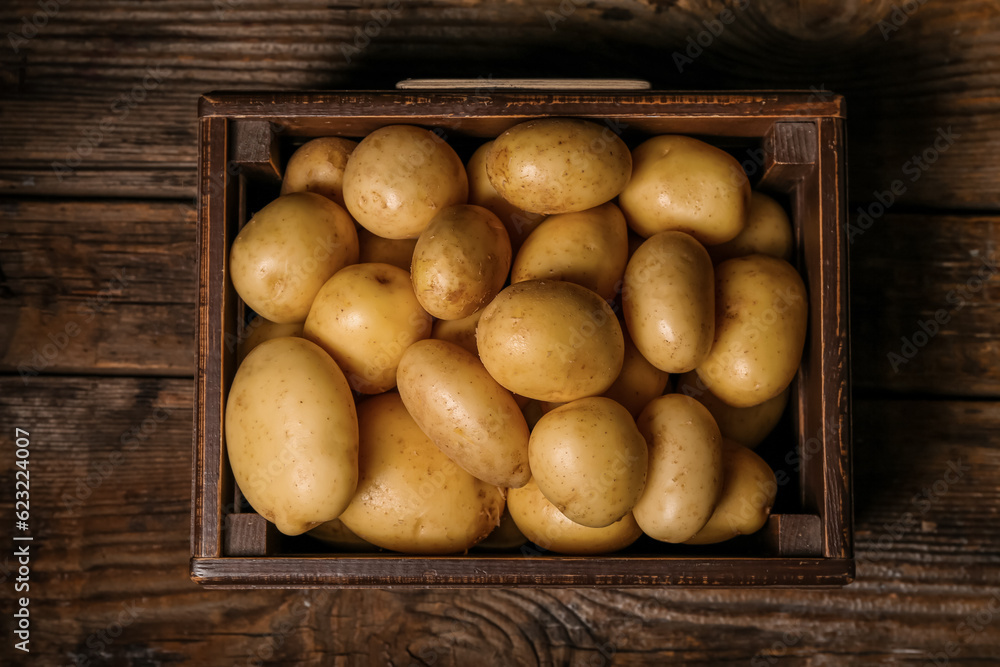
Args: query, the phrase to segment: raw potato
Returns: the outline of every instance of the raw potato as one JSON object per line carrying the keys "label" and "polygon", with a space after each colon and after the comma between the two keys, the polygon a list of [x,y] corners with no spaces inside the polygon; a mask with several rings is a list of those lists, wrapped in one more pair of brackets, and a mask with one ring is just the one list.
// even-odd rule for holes
{"label": "raw potato", "polygon": [[613,384],[603,395],[617,402],[626,408],[635,419],[641,412],[650,401],[664,393],[669,379],[669,374],[656,368],[639,352],[628,333],[624,331],[625,345],[624,362],[621,372]]}
{"label": "raw potato", "polygon": [[783,260],[763,255],[751,255],[726,261],[716,266],[716,323],[715,340],[710,354],[697,369],[698,375],[713,394],[732,407],[747,407],[760,404],[782,393],[790,384],[798,371],[805,340],[808,316],[807,297],[803,282],[796,269]]}
{"label": "raw potato", "polygon": [[568,281],[591,289],[606,300],[612,299],[621,288],[622,278],[628,258],[627,226],[621,211],[612,203],[608,203],[583,211],[549,216],[526,239],[516,257],[511,274],[511,282],[516,283],[532,279],[548,279]]}
{"label": "raw potato", "polygon": [[344,208],[343,186],[344,172],[349,156],[357,146],[357,142],[338,137],[320,137],[304,144],[293,153],[286,166],[280,194],[284,195],[303,191],[314,192],[330,199]]}
{"label": "raw potato", "polygon": [[458,155],[438,134],[411,125],[393,125],[376,130],[364,138],[352,154],[345,169],[343,191],[347,209],[360,224],[378,236],[393,239],[416,238],[436,214],[449,206],[467,203],[468,182],[464,167]]}
{"label": "raw potato", "polygon": [[384,263],[396,266],[406,271],[410,270],[413,252],[416,245],[417,239],[388,239],[377,236],[363,227],[358,226],[357,231],[359,239],[359,263]]}
{"label": "raw potato", "polygon": [[431,337],[435,339],[447,341],[455,344],[470,352],[478,358],[478,349],[476,337],[476,330],[483,311],[479,310],[471,315],[457,320],[437,320],[433,325]]}
{"label": "raw potato", "polygon": [[670,373],[683,373],[694,369],[704,361],[712,346],[715,327],[715,301],[713,266],[705,248],[691,236],[682,232],[661,232],[646,240],[634,253],[625,272],[622,302],[627,328],[636,346],[645,358],[657,368]]}
{"label": "raw potato", "polygon": [[353,265],[337,273],[319,290],[304,326],[304,336],[325,348],[343,370],[352,389],[361,393],[374,394],[392,389],[396,384],[396,369],[404,351],[413,343],[430,335],[433,320],[422,308],[413,293],[409,273],[395,266],[375,263]]}
{"label": "raw potato", "polygon": [[708,521],[719,499],[723,480],[721,434],[713,418],[706,408],[692,398],[679,394],[669,394],[653,400],[643,411],[637,424],[649,447],[649,459],[646,486],[632,512],[644,533],[657,540],[674,543],[683,542],[693,537]]}
{"label": "raw potato", "polygon": [[761,529],[767,521],[776,496],[777,484],[775,475],[766,462],[751,450],[733,441],[723,439],[723,458],[724,478],[722,495],[710,519],[702,529],[685,543],[697,545],[718,543],[740,535],[749,535]]}
{"label": "raw potato", "polygon": [[508,235],[499,219],[487,209],[472,205],[448,207],[437,215],[420,235],[415,246],[410,270],[415,294],[423,307],[434,317],[449,320],[464,318],[484,308],[502,288],[511,265],[512,253]]}
{"label": "raw potato", "polygon": [[794,238],[792,226],[787,214],[779,203],[765,194],[755,191],[751,195],[750,207],[748,221],[744,229],[734,238],[726,243],[710,246],[708,250],[714,263],[718,263],[727,259],[754,254],[764,254],[791,262],[794,243]]}
{"label": "raw potato", "polygon": [[569,519],[584,526],[600,528],[613,524],[630,512],[641,494],[646,480],[647,446],[632,417],[625,408],[608,398],[592,397],[570,402],[544,415],[537,423],[531,433],[528,451],[531,475],[545,497]]}
{"label": "raw potato", "polygon": [[414,343],[404,352],[397,371],[398,389],[404,404],[423,432],[450,458],[462,468],[479,479],[501,487],[521,487],[531,476],[528,464],[528,426],[512,394],[493,379],[475,356],[456,345],[445,341],[429,339]]}
{"label": "raw potato", "polygon": [[357,261],[359,252],[358,240],[353,221],[344,209],[322,195],[302,192],[279,197],[256,213],[238,234],[230,249],[229,271],[233,286],[246,304],[260,316],[277,323],[304,322],[314,298],[324,283],[338,270]]}
{"label": "raw potato", "polygon": [[499,525],[484,539],[476,545],[476,549],[506,550],[509,549],[515,549],[522,546],[527,542],[527,538],[521,533],[509,512],[506,508],[501,517]]}
{"label": "raw potato", "polygon": [[255,314],[244,328],[243,334],[238,341],[237,355],[238,363],[243,361],[250,351],[266,340],[279,337],[294,336],[301,337],[303,332],[303,322],[279,324],[269,321]]}
{"label": "raw potato", "polygon": [[758,405],[741,408],[729,406],[711,393],[695,372],[689,372],[680,377],[677,383],[676,391],[695,398],[709,409],[718,424],[722,436],[752,449],[761,443],[780,421],[789,400],[790,388],[786,388],[781,394]]}
{"label": "raw potato", "polygon": [[420,429],[405,408],[398,393],[386,393],[366,400],[359,405],[358,414],[360,429],[359,478],[356,492],[349,506],[340,517],[346,527],[363,539],[380,547],[413,554],[439,554],[462,553],[485,537],[498,525],[504,506],[504,490],[474,478],[445,456]]}
{"label": "raw potato", "polygon": [[617,319],[607,303],[592,291],[569,282],[532,280],[512,285],[502,291],[484,311],[477,328],[477,342],[481,360],[490,374],[507,389],[523,396],[544,401],[568,401],[601,394],[608,389],[621,371],[624,355],[623,333]]}
{"label": "raw potato", "polygon": [[661,135],[645,141],[633,153],[633,169],[631,179],[619,198],[619,204],[631,228],[640,235],[647,238],[659,232],[673,230],[689,233],[702,243],[708,245],[723,243],[736,237],[746,224],[749,211],[750,195],[749,181],[739,162],[723,150],[693,138],[676,135]]}
{"label": "raw potato", "polygon": [[486,169],[489,180],[495,189],[505,200],[524,210],[547,214],[566,213],[585,210],[606,203],[619,194],[628,182],[632,168],[632,158],[626,145],[610,128],[585,120],[566,118],[548,118],[523,122],[507,130],[496,139],[486,157]]}
{"label": "raw potato", "polygon": [[228,397],[225,415],[225,442],[236,483],[253,509],[287,535],[299,535],[341,515],[352,498],[358,479],[358,424],[353,397],[344,375],[331,358],[318,346],[302,338],[282,337],[263,342],[249,354],[235,374]]}
{"label": "raw potato", "polygon": [[570,555],[593,555],[613,552],[626,548],[639,538],[642,533],[631,513],[627,514],[618,522],[602,528],[593,528],[580,525],[567,518],[542,494],[534,480],[530,480],[525,487],[508,491],[508,508],[517,526],[524,535],[541,550]]}
{"label": "raw potato", "polygon": [[308,535],[325,543],[339,551],[359,552],[372,551],[376,549],[375,545],[360,538],[347,528],[340,519],[334,519],[308,531]]}
{"label": "raw potato", "polygon": [[513,250],[516,252],[526,238],[546,217],[542,214],[523,211],[501,197],[490,182],[486,170],[486,157],[494,142],[489,141],[478,148],[473,154],[466,166],[469,183],[469,203],[487,208],[499,218],[507,230]]}

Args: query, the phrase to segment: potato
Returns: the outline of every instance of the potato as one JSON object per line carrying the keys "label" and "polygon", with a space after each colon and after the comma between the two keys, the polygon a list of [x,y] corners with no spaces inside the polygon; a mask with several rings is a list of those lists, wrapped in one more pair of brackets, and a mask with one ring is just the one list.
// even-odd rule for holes
{"label": "potato", "polygon": [[571,555],[590,555],[614,552],[626,548],[638,539],[642,533],[631,514],[627,514],[619,521],[603,528],[593,528],[580,525],[567,518],[542,494],[534,480],[530,480],[523,488],[508,490],[508,508],[519,530],[533,543],[542,550]]}
{"label": "potato", "polygon": [[420,429],[407,411],[399,395],[393,392],[369,398],[359,405],[358,415],[360,431],[359,478],[356,494],[340,518],[345,526],[361,538],[380,547],[413,554],[439,554],[462,553],[485,537],[498,525],[504,506],[504,490],[476,479],[444,455]]}
{"label": "potato", "polygon": [[710,354],[696,370],[710,391],[724,402],[734,407],[746,407],[757,405],[777,396],[787,388],[798,371],[805,340],[808,315],[807,297],[803,281],[795,269],[785,261],[764,255],[752,255],[724,261],[716,267],[716,323],[715,340]]}
{"label": "potato", "polygon": [[[278,324],[267,320],[255,314],[246,325],[241,336],[238,340],[237,355],[238,363],[242,363],[249,352],[261,343],[272,338],[291,336],[301,337],[303,330],[303,322]],[[227,340],[227,345],[230,345],[231,341]]]}
{"label": "potato", "polygon": [[352,389],[361,393],[372,394],[386,391],[396,386],[396,369],[404,351],[413,343],[431,335],[432,318],[422,309],[413,292],[409,274],[400,268],[386,264],[373,263],[349,266],[336,274],[324,285],[317,295],[304,325],[304,336],[322,346],[342,368]]}
{"label": "potato", "polygon": [[238,234],[231,247],[229,257],[229,274],[236,291],[246,304],[260,316],[277,323],[291,323],[304,321],[314,298],[324,283],[338,270],[358,260],[358,240],[354,225],[346,211],[330,200],[318,194],[301,192],[279,197],[256,213]]}
{"label": "potato", "polygon": [[718,245],[709,246],[708,250],[713,262],[718,263],[730,258],[755,254],[764,254],[788,261],[792,259],[794,240],[792,225],[785,211],[779,203],[765,194],[755,191],[751,195],[748,221],[743,230],[731,240]]}
{"label": "potato", "polygon": [[712,515],[704,527],[694,536],[686,541],[687,544],[701,545],[721,542],[737,536],[755,533],[766,523],[777,492],[777,484],[775,474],[761,457],[749,449],[731,440],[723,439],[723,461],[724,477],[722,494]]}
{"label": "potato", "polygon": [[512,253],[508,235],[499,219],[485,208],[470,205],[448,207],[436,216],[419,236],[414,250],[410,272],[416,297],[427,312],[440,319],[453,320],[466,317],[485,307],[502,288],[510,268]]}
{"label": "potato", "polygon": [[749,182],[739,162],[723,150],[690,137],[674,135],[661,135],[645,141],[633,153],[633,166],[631,179],[619,197],[619,204],[631,228],[644,238],[669,230],[687,232],[706,245],[723,243],[736,237],[746,225],[749,210],[750,194]]}
{"label": "potato", "polygon": [[511,277],[512,284],[533,279],[563,280],[587,287],[606,300],[612,299],[621,288],[621,283],[628,257],[627,226],[620,210],[612,203],[608,203],[583,211],[549,216],[525,240],[514,262]]}
{"label": "potato", "polygon": [[359,537],[347,528],[340,519],[333,519],[307,532],[309,536],[321,541],[338,551],[359,552],[372,551],[376,550],[376,546]]}
{"label": "potato", "polygon": [[376,235],[389,239],[416,238],[438,212],[450,206],[467,203],[468,182],[464,167],[458,155],[438,134],[411,125],[392,125],[375,130],[363,139],[351,155],[345,168],[343,192],[347,210],[363,226]]}
{"label": "potato", "polygon": [[683,542],[693,537],[707,523],[719,499],[723,482],[721,434],[711,415],[706,408],[692,398],[679,394],[669,394],[650,401],[640,416],[637,425],[649,447],[649,459],[646,486],[632,513],[644,533],[657,540],[674,543]]}
{"label": "potato", "polygon": [[540,401],[567,401],[600,394],[608,389],[620,372],[624,355],[624,341],[620,325],[609,305],[592,291],[569,282],[532,280],[512,285],[502,291],[484,311],[477,328],[477,343],[482,362],[491,375],[508,390]]}
{"label": "potato", "polygon": [[483,311],[479,310],[471,315],[457,320],[438,320],[434,322],[431,337],[435,339],[451,342],[461,347],[478,357],[478,349],[476,337],[476,330]]}
{"label": "potato", "polygon": [[529,431],[525,420],[512,395],[492,378],[476,356],[448,341],[429,339],[414,343],[403,354],[398,367],[397,378],[399,392],[405,406],[423,432],[450,458],[462,468],[479,479],[501,487],[521,487],[532,476],[528,466],[528,445]]}
{"label": "potato", "polygon": [[570,402],[544,415],[537,423],[531,433],[528,449],[531,475],[546,498],[569,519],[584,526],[599,528],[611,525],[629,513],[641,494],[645,483],[647,463],[647,446],[632,417],[625,408],[608,398],[592,397]]}
{"label": "potato", "polygon": [[623,311],[628,330],[637,348],[653,366],[669,373],[682,373],[696,368],[708,355],[712,345],[715,325],[713,268],[707,250],[691,236],[682,232],[661,232],[646,240],[633,255],[626,269],[622,294]]}
{"label": "potato", "polygon": [[508,233],[512,248],[516,252],[528,235],[541,223],[545,216],[542,214],[523,211],[501,197],[490,182],[486,170],[486,157],[494,142],[489,141],[478,148],[473,154],[466,166],[469,183],[469,203],[483,207],[494,213],[502,222]]}
{"label": "potato", "polygon": [[547,214],[566,213],[585,210],[606,203],[619,194],[628,182],[632,167],[632,158],[626,145],[611,129],[589,121],[569,118],[549,118],[525,121],[508,129],[495,140],[486,157],[486,169],[489,180],[500,196],[520,209]]}
{"label": "potato", "polygon": [[297,149],[290,158],[286,166],[280,193],[282,195],[303,191],[314,192],[330,199],[344,208],[343,186],[344,172],[349,156],[357,146],[357,142],[338,137],[320,137],[307,142]]}
{"label": "potato", "polygon": [[340,516],[352,498],[358,479],[358,424],[354,400],[344,375],[331,358],[318,346],[302,338],[282,337],[263,342],[251,352],[237,370],[229,392],[225,414],[225,446],[236,482],[253,509],[287,535],[298,535]]}
{"label": "potato", "polygon": [[476,549],[504,550],[507,549],[515,549],[522,546],[527,542],[527,538],[521,533],[506,507],[505,510],[501,516],[499,524],[489,535],[476,545]]}
{"label": "potato", "polygon": [[374,234],[363,227],[358,226],[357,230],[359,241],[359,263],[384,263],[396,266],[406,271],[410,270],[413,252],[416,245],[417,239],[387,239]]}
{"label": "potato", "polygon": [[695,372],[690,372],[683,375],[678,379],[676,391],[692,397],[707,407],[715,419],[723,436],[752,449],[761,443],[780,421],[790,396],[790,388],[786,388],[781,394],[758,405],[741,408],[729,406],[711,393]]}
{"label": "potato", "polygon": [[617,402],[627,409],[634,418],[638,417],[642,410],[650,401],[664,393],[669,379],[669,374],[656,368],[640,353],[626,330],[624,334],[625,346],[623,368],[611,387],[602,395]]}

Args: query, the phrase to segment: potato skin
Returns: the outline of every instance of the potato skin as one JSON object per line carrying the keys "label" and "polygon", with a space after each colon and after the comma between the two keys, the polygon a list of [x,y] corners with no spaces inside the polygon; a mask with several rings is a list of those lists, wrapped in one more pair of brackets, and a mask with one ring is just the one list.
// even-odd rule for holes
{"label": "potato skin", "polygon": [[569,519],[584,526],[599,528],[613,524],[630,512],[641,494],[645,484],[648,453],[646,443],[629,412],[613,400],[601,397],[589,397],[570,402],[547,413],[538,421],[531,433],[528,450],[531,475],[545,496]]}
{"label": "potato skin", "polygon": [[736,237],[724,243],[708,247],[709,254],[716,264],[731,258],[755,254],[765,254],[791,262],[794,245],[794,236],[792,226],[787,214],[780,204],[772,198],[758,191],[753,191],[751,195],[749,214],[746,226]]}
{"label": "potato skin", "polygon": [[438,320],[434,322],[431,337],[435,339],[451,342],[463,348],[478,358],[478,349],[476,335],[477,326],[484,310],[479,310],[471,315],[457,320]]}
{"label": "potato skin", "polygon": [[664,393],[670,376],[654,366],[639,352],[627,331],[624,332],[625,344],[624,360],[622,369],[615,381],[603,395],[619,403],[629,411],[633,418],[637,418],[643,409],[650,401]]}
{"label": "potato skin", "polygon": [[437,134],[415,126],[405,125],[391,125],[375,130],[363,139],[351,155],[345,168],[343,190],[346,207],[357,222],[378,236],[391,239],[416,238],[436,214],[449,206],[467,203],[468,181],[464,166],[455,151]]}
{"label": "potato skin", "polygon": [[524,487],[508,490],[508,508],[518,528],[528,539],[542,550],[567,555],[593,555],[613,552],[626,548],[638,539],[642,533],[631,514],[627,514],[619,521],[603,528],[592,528],[575,523],[562,514],[541,492],[536,482],[532,479]]}
{"label": "potato skin", "polygon": [[402,354],[397,373],[398,390],[405,406],[423,432],[434,442],[437,447],[462,468],[479,479],[500,487],[521,487],[531,476],[528,463],[528,426],[513,396],[490,376],[478,358],[456,345],[445,341],[428,339],[413,344]]}
{"label": "potato skin", "polygon": [[706,245],[723,243],[734,238],[746,226],[750,199],[749,182],[739,162],[723,150],[693,138],[679,135],[662,135],[647,140],[633,151],[633,167],[631,179],[619,197],[619,204],[631,228],[640,235],[647,238],[659,232],[671,230],[687,232]]}
{"label": "potato skin", "polygon": [[626,268],[622,296],[623,311],[628,330],[637,348],[651,364],[665,372],[680,373],[692,370],[703,362],[712,347],[715,325],[715,299],[713,266],[705,248],[691,236],[683,232],[670,231],[658,233],[646,240],[634,253]]}
{"label": "potato skin", "polygon": [[380,547],[413,554],[439,554],[462,553],[488,535],[498,524],[505,505],[503,490],[479,480],[463,470],[441,452],[416,424],[397,393],[392,392],[368,398],[359,405],[358,416],[360,429],[359,478],[356,494],[340,518],[344,525],[359,537]]}
{"label": "potato skin", "polygon": [[339,137],[321,137],[306,142],[295,151],[286,165],[280,193],[282,195],[303,191],[314,192],[330,199],[344,208],[343,185],[344,172],[349,156],[357,146],[357,142]]}
{"label": "potato skin", "polygon": [[608,128],[590,121],[568,118],[549,118],[526,121],[508,129],[495,140],[486,157],[486,170],[490,183],[505,200],[524,210],[546,214],[566,213],[585,210],[606,203],[619,194],[628,182],[632,167],[632,158],[625,143]]}
{"label": "potato skin", "polygon": [[587,287],[606,300],[612,300],[621,288],[622,278],[628,258],[627,224],[620,210],[612,203],[608,203],[584,211],[548,216],[525,240],[513,264],[511,282],[516,283],[532,279],[563,280]]}
{"label": "potato skin", "polygon": [[343,370],[352,389],[361,393],[374,394],[392,389],[396,384],[396,369],[404,351],[409,345],[430,335],[433,320],[420,305],[413,292],[409,274],[400,268],[386,264],[353,264],[334,275],[318,293],[304,325],[304,336],[322,346]]}
{"label": "potato skin", "polygon": [[434,217],[418,238],[413,254],[410,272],[416,297],[427,312],[436,318],[451,320],[464,318],[485,307],[502,288],[510,268],[512,256],[511,246],[507,233],[499,219],[484,207],[470,205],[448,207]]}
{"label": "potato skin", "polygon": [[225,445],[236,482],[253,508],[286,535],[298,535],[338,517],[348,505],[354,493],[358,477],[358,424],[354,400],[344,375],[327,353],[315,344],[301,338],[283,337],[265,341],[250,352],[235,374],[228,396],[225,415]]}
{"label": "potato skin", "polygon": [[262,317],[276,323],[291,323],[304,321],[314,298],[326,280],[343,267],[355,263],[358,258],[358,240],[354,225],[346,211],[331,200],[314,193],[300,192],[279,197],[256,213],[238,234],[229,251],[229,275],[238,294],[249,307]]}
{"label": "potato skin", "polygon": [[303,322],[278,324],[267,320],[255,314],[244,328],[243,334],[238,341],[237,354],[238,364],[242,362],[251,350],[266,340],[279,337],[293,336],[302,337],[303,327]]}
{"label": "potato skin", "polygon": [[493,145],[493,141],[489,141],[480,146],[473,154],[466,165],[466,169],[469,182],[469,203],[483,207],[494,213],[502,222],[508,233],[512,248],[516,252],[526,238],[545,218],[544,214],[528,212],[520,209],[504,199],[491,184],[486,169],[486,157]]}
{"label": "potato skin", "polygon": [[543,401],[568,401],[604,393],[620,373],[624,357],[624,339],[618,320],[606,302],[590,290],[568,282],[532,280],[512,285],[503,290],[484,311],[477,329],[477,342],[481,360],[488,371],[503,386],[516,394]]}
{"label": "potato skin", "polygon": [[681,376],[677,381],[676,392],[691,396],[707,407],[715,419],[724,439],[730,439],[746,447],[752,449],[761,443],[780,421],[790,397],[790,388],[786,388],[781,394],[758,405],[740,408],[730,406],[711,393],[695,372],[690,372]]}
{"label": "potato skin", "polygon": [[413,254],[417,239],[387,239],[376,235],[359,225],[357,229],[359,241],[359,256],[358,263],[385,263],[398,267],[409,272]]}
{"label": "potato skin", "polygon": [[724,261],[716,267],[716,332],[712,350],[697,370],[698,375],[713,394],[732,407],[748,407],[762,403],[780,394],[790,385],[799,368],[805,341],[808,317],[807,296],[803,282],[796,269],[783,260],[763,255],[752,255]]}
{"label": "potato skin", "polygon": [[633,515],[644,533],[657,540],[674,543],[683,542],[693,537],[708,521],[716,505],[722,489],[723,472],[722,465],[721,434],[708,410],[692,398],[679,394],[669,394],[651,401],[640,415],[637,425],[649,446],[649,462],[645,490],[633,509]]}

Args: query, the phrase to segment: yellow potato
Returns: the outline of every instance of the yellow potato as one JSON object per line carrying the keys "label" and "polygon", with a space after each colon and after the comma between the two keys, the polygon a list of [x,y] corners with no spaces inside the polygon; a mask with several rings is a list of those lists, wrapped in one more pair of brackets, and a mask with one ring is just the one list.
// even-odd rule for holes
{"label": "yellow potato", "polygon": [[706,245],[723,243],[736,237],[746,224],[749,210],[750,194],[749,182],[739,162],[725,151],[693,138],[676,135],[662,135],[647,140],[633,151],[633,167],[631,179],[619,197],[619,204],[631,228],[644,238],[668,230],[687,232]]}
{"label": "yellow potato", "polygon": [[338,551],[356,552],[375,551],[376,547],[353,533],[337,518],[308,531],[308,535],[323,542]]}
{"label": "yellow potato", "polygon": [[627,514],[617,522],[603,528],[593,528],[580,525],[567,518],[542,494],[534,480],[530,480],[523,488],[508,490],[508,508],[519,530],[533,543],[542,550],[571,555],[593,555],[613,552],[626,548],[641,536],[642,532],[631,514]]}
{"label": "yellow potato", "polygon": [[691,236],[682,232],[661,232],[646,240],[633,255],[626,269],[622,294],[623,311],[628,330],[637,348],[653,366],[670,373],[682,373],[696,368],[708,355],[712,345],[715,325],[713,268],[707,250]]}
{"label": "yellow potato", "polygon": [[332,201],[318,194],[301,192],[279,197],[255,214],[237,235],[230,250],[229,272],[234,288],[246,304],[260,316],[277,323],[303,322],[314,298],[324,283],[338,270],[357,261],[359,252],[357,236],[354,225],[346,211]]}
{"label": "yellow potato", "polygon": [[498,218],[485,208],[472,205],[463,205],[446,208],[433,219],[420,235],[415,246],[410,270],[415,294],[423,307],[433,316],[441,319],[452,320],[464,318],[480,310],[492,300],[503,286],[510,268],[512,253],[507,233]]}
{"label": "yellow potato", "polygon": [[755,191],[751,195],[749,215],[745,228],[732,240],[718,245],[710,246],[708,250],[713,262],[718,263],[727,259],[754,254],[764,254],[791,262],[794,243],[794,238],[792,226],[787,214],[779,203],[765,194]]}
{"label": "yellow potato", "polygon": [[506,508],[501,516],[499,525],[485,538],[475,546],[478,549],[488,549],[492,550],[513,549],[520,547],[526,543],[527,539],[519,529]]}
{"label": "yellow potato", "polygon": [[[238,364],[242,362],[249,352],[264,341],[274,338],[289,336],[302,336],[303,328],[303,322],[278,324],[267,320],[255,314],[244,328],[243,334],[238,340],[237,354]],[[227,340],[227,345],[231,346],[231,341]]]}
{"label": "yellow potato", "polygon": [[503,199],[524,210],[547,214],[581,211],[606,203],[619,194],[628,182],[632,167],[632,160],[627,146],[610,128],[590,121],[568,118],[546,118],[523,122],[505,131],[494,142],[486,157],[486,170],[490,182]]}
{"label": "yellow potato", "polygon": [[669,394],[650,401],[639,417],[637,424],[649,447],[649,459],[646,486],[632,513],[644,533],[657,540],[674,543],[684,542],[699,532],[708,521],[718,501],[723,482],[721,434],[711,415],[706,408],[692,398],[679,394]]}
{"label": "yellow potato", "polygon": [[353,496],[358,478],[358,424],[353,397],[344,375],[331,358],[318,346],[302,338],[282,337],[263,342],[251,352],[237,370],[228,395],[225,416],[225,445],[236,483],[253,509],[287,535],[298,535],[340,516]]}
{"label": "yellow potato", "polygon": [[510,282],[515,283],[533,279],[563,280],[587,287],[606,300],[612,299],[621,288],[621,282],[628,257],[627,226],[620,210],[612,203],[608,203],[583,211],[549,216],[525,240],[513,264]]}
{"label": "yellow potato", "polygon": [[358,416],[360,429],[359,478],[356,492],[350,504],[340,517],[345,526],[361,538],[382,548],[414,554],[439,554],[462,553],[485,537],[498,525],[504,506],[504,490],[476,479],[444,455],[420,429],[407,411],[399,395],[393,392],[369,398],[359,405]]}
{"label": "yellow potato", "polygon": [[740,535],[752,534],[761,529],[767,521],[777,492],[777,484],[775,475],[766,462],[751,450],[733,441],[723,439],[723,460],[724,478],[722,494],[712,515],[704,527],[685,543],[697,545],[718,543]]}
{"label": "yellow potato", "polygon": [[626,408],[635,419],[642,410],[650,401],[664,393],[669,379],[669,374],[656,368],[639,352],[628,333],[624,331],[625,349],[623,366],[619,375],[609,389],[602,395],[617,402]]}
{"label": "yellow potato", "polygon": [[451,342],[461,347],[478,357],[478,348],[476,338],[476,330],[483,311],[479,310],[471,315],[457,320],[438,320],[434,322],[431,337],[435,339]]}
{"label": "yellow potato", "polygon": [[314,192],[330,199],[344,208],[343,185],[344,171],[350,154],[357,147],[357,142],[338,137],[320,137],[307,142],[295,151],[286,165],[280,195],[303,191]]}
{"label": "yellow potato", "polygon": [[406,271],[410,270],[413,252],[416,245],[417,239],[388,239],[377,236],[363,227],[358,226],[357,230],[359,241],[359,263],[384,263],[396,266]]}
{"label": "yellow potato", "polygon": [[790,388],[786,388],[781,394],[758,405],[742,408],[729,406],[711,393],[695,372],[689,372],[680,377],[677,383],[676,392],[691,396],[707,407],[715,419],[723,436],[752,449],[761,443],[780,421],[790,396]]}
{"label": "yellow potato", "polygon": [[394,125],[378,129],[365,137],[351,155],[345,169],[343,191],[347,209],[357,222],[378,236],[393,239],[416,238],[438,212],[450,206],[467,203],[468,182],[464,167],[458,155],[438,134],[411,125]]}
{"label": "yellow potato", "polygon": [[715,340],[710,354],[697,369],[698,375],[713,394],[732,407],[747,407],[760,404],[781,394],[790,384],[798,371],[805,340],[808,316],[807,297],[803,282],[795,268],[783,260],[763,255],[751,255],[724,261],[716,267],[716,323]]}
{"label": "yellow potato", "polygon": [[462,468],[479,479],[501,487],[520,487],[532,476],[528,464],[528,445],[529,431],[525,420],[512,395],[492,378],[476,356],[448,341],[429,339],[414,343],[402,354],[397,373],[398,389],[404,405],[425,434],[448,456]]}
{"label": "yellow potato", "polygon": [[475,151],[467,164],[466,169],[469,181],[469,203],[487,208],[499,218],[507,230],[512,248],[515,252],[531,232],[541,223],[545,216],[542,214],[523,211],[501,197],[490,182],[486,170],[486,157],[494,142],[490,141],[481,146]]}
{"label": "yellow potato", "polygon": [[322,346],[342,368],[352,389],[361,393],[372,394],[386,391],[396,386],[396,369],[404,351],[413,343],[430,335],[433,320],[422,308],[414,295],[408,272],[390,264],[355,264],[337,273],[319,290],[304,326],[304,336]]}
{"label": "yellow potato", "polygon": [[599,528],[611,525],[630,512],[642,492],[645,483],[647,463],[647,445],[628,410],[612,400],[601,397],[590,397],[570,402],[544,415],[537,423],[531,433],[528,449],[531,475],[545,497],[569,519],[584,526]]}
{"label": "yellow potato", "polygon": [[527,397],[544,401],[568,401],[601,394],[609,388],[622,369],[624,353],[623,335],[617,319],[607,303],[592,291],[569,282],[532,280],[512,285],[502,291],[484,311],[477,328],[477,343],[482,362],[491,375],[507,389]]}

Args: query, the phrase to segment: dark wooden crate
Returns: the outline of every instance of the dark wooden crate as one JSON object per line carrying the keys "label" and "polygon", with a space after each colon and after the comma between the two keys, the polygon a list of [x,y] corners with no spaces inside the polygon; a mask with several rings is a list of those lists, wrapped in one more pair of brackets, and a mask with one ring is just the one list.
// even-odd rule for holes
{"label": "dark wooden crate", "polygon": [[[840,96],[791,93],[673,94],[649,92],[452,92],[410,91],[398,92],[219,93],[203,96],[200,106],[200,255],[198,369],[192,516],[192,579],[210,587],[587,586],[841,586],[854,579],[850,473],[850,407],[845,175],[844,107]],[[227,461],[222,424],[225,398],[236,367],[235,343],[241,334],[243,307],[226,275],[228,247],[249,214],[277,195],[282,163],[296,145],[312,137],[331,135],[360,137],[384,125],[403,123],[441,129],[461,153],[522,120],[550,116],[571,116],[603,122],[633,145],[646,136],[673,133],[697,136],[733,152],[756,186],[785,199],[796,233],[796,261],[810,297],[809,335],[783,427],[771,439],[769,461],[779,469],[779,496],[774,513],[761,533],[709,548],[661,544],[645,538],[629,549],[611,556],[571,557],[541,554],[531,548],[511,553],[472,552],[462,556],[423,557],[386,553],[330,554],[308,547],[308,538],[282,539],[271,525],[243,504]]]}

